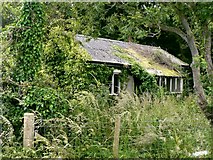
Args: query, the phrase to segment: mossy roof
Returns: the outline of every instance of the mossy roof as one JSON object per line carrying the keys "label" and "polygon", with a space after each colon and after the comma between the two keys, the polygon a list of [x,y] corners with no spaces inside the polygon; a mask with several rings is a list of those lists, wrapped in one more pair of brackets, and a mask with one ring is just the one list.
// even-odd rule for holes
{"label": "mossy roof", "polygon": [[123,65],[131,65],[131,62],[127,59],[132,59],[136,62],[140,64],[148,73],[160,76],[181,76],[180,67],[181,66],[188,66],[188,64],[182,61],[176,57],[170,54],[166,51],[158,47],[156,47],[145,45],[136,44],[136,43],[125,42],[114,40],[107,39],[103,38],[99,38],[95,39],[89,38],[83,35],[77,35],[76,38],[92,57],[92,61],[102,63],[107,63]]}

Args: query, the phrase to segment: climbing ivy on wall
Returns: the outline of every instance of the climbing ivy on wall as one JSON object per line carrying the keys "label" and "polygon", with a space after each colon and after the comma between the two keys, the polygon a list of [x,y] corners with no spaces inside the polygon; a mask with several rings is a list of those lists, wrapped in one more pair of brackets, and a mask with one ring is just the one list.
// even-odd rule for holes
{"label": "climbing ivy on wall", "polygon": [[43,9],[43,4],[41,3],[32,2],[23,3],[23,5],[21,10],[21,14],[20,18],[15,27],[12,31],[13,33],[13,43],[11,49],[11,53],[12,51],[15,56],[15,65],[13,73],[13,79],[16,81],[31,81],[33,80],[36,73],[39,69],[41,65],[41,62],[40,57],[42,52],[42,48],[44,29],[45,15]]}
{"label": "climbing ivy on wall", "polygon": [[130,74],[134,76],[134,77],[138,83],[136,83],[136,90],[137,94],[142,94],[144,92],[153,92],[157,90],[158,88],[156,80],[154,76],[149,74],[149,73],[145,71],[143,67],[130,56],[129,57],[127,51],[117,46],[114,46],[114,48],[116,51],[114,54],[119,57],[128,61],[131,65],[129,69]]}
{"label": "climbing ivy on wall", "polygon": [[85,68],[86,61],[91,59],[91,57],[87,54],[85,50],[81,48],[79,44],[75,42],[74,36],[72,31],[67,31],[61,26],[58,25],[51,28],[48,35],[44,50],[44,53],[42,57],[42,61],[44,62],[45,67],[49,73],[53,75],[54,80],[58,82],[59,86],[62,87],[71,84],[81,85],[82,75],[83,77],[83,72]]}
{"label": "climbing ivy on wall", "polygon": [[[44,53],[42,57],[42,61],[48,74],[51,74],[54,79],[57,83],[59,88],[69,88],[73,94],[73,92],[77,92],[83,90],[89,90],[94,87],[90,86],[95,84],[96,88],[102,84],[107,84],[108,79],[107,77],[112,75],[113,69],[104,65],[99,65],[88,63],[91,59],[91,57],[81,46],[75,39],[75,31],[72,30],[73,28],[70,22],[64,22],[64,27],[59,24],[54,25],[49,31],[46,43],[45,44]],[[68,28],[68,24],[71,29],[67,30],[64,28]]]}
{"label": "climbing ivy on wall", "polygon": [[[69,91],[72,93],[84,90],[90,91],[96,89],[102,85],[104,85],[109,88],[109,83],[111,82],[111,78],[113,73],[114,67],[108,66],[105,64],[98,64],[88,63],[93,59],[75,38],[76,32],[75,21],[71,20],[60,20],[61,23],[55,22],[48,28],[50,28],[46,37],[44,52],[42,56],[42,60],[44,67],[48,74],[51,74],[55,82],[57,82],[59,88],[69,88]],[[121,81],[125,81],[126,70],[122,68]]]}
{"label": "climbing ivy on wall", "polygon": [[132,63],[132,65],[130,69],[131,74],[137,79],[139,83],[135,85],[137,85],[137,90],[138,94],[140,94],[144,92],[150,91],[152,92],[156,91],[158,87],[157,86],[156,80],[155,77],[146,72],[138,63]]}

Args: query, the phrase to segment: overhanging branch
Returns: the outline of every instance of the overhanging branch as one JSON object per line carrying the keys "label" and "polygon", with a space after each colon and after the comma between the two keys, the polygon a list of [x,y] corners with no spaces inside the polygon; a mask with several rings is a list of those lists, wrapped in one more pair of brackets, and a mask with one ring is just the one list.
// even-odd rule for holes
{"label": "overhanging branch", "polygon": [[184,32],[177,28],[169,26],[163,25],[161,24],[160,26],[161,30],[170,32],[175,33],[181,37],[186,43],[187,41],[187,36]]}

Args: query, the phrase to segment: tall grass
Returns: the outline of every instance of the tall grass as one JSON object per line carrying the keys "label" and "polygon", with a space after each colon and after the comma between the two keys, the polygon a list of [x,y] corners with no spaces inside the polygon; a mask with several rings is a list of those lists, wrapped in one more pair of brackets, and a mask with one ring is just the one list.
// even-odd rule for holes
{"label": "tall grass", "polygon": [[[119,152],[119,158],[187,158],[192,157],[192,153],[198,151],[207,150],[209,154],[204,157],[211,157],[211,143],[213,140],[211,136],[211,127],[204,115],[196,104],[195,99],[193,95],[183,98],[178,98],[174,96],[154,96],[146,94],[140,97],[123,93],[118,97],[115,98],[115,106],[105,98],[99,96],[98,98],[89,92],[82,92],[75,95],[76,98],[69,100],[70,106],[70,110],[67,116],[62,115],[57,118],[42,120],[42,123],[37,124],[38,133],[43,136],[37,136],[35,143],[35,149],[24,150],[20,147],[8,146],[3,146],[3,156],[8,157],[33,157],[54,158],[58,157],[69,158],[113,158],[112,151],[114,128],[114,121],[117,114],[121,116],[121,126]],[[37,114],[39,123],[41,117]]]}
{"label": "tall grass", "polygon": [[[120,108],[122,114],[123,112],[122,125],[130,128],[128,133],[125,129],[123,134],[128,136],[131,143],[131,148],[135,149],[139,152],[139,156],[143,158],[160,158],[191,157],[191,154],[197,151],[204,150],[208,150],[210,155],[212,142],[211,131],[211,127],[209,123],[200,109],[196,104],[194,96],[190,96],[184,99],[178,98],[174,96],[150,97],[150,95],[144,96],[139,100],[138,97],[134,98],[124,95],[121,101],[118,103],[116,108]],[[128,153],[123,155],[128,158]],[[138,153],[134,156],[138,157]],[[124,144],[125,148],[127,144]]]}

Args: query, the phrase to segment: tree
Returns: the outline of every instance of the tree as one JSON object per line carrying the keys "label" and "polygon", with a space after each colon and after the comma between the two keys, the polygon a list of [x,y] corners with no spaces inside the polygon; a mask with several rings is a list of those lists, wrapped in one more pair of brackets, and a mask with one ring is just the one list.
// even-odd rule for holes
{"label": "tree", "polygon": [[[200,107],[204,111],[208,118],[212,120],[212,113],[208,111],[208,102],[202,85],[201,78],[200,67],[201,61],[200,63],[200,58],[203,53],[207,64],[207,72],[209,77],[210,87],[212,84],[212,72],[213,72],[211,56],[211,36],[212,18],[213,8],[210,4],[202,3],[173,3],[169,4],[156,4],[159,6],[146,9],[151,13],[157,14],[161,13],[161,17],[160,20],[154,21],[149,21],[148,26],[153,27],[157,26],[161,28],[160,29],[165,31],[172,32],[178,35],[185,41],[189,48],[191,53],[192,59],[191,67],[193,76],[194,88],[195,92],[198,97],[198,102]],[[150,19],[154,17],[149,13]]]}
{"label": "tree", "polygon": [[[213,20],[213,2],[209,3],[104,3],[106,4],[100,3],[94,4],[90,3],[82,4],[81,5],[77,4],[74,11],[79,10],[78,17],[82,21],[83,24],[87,23],[84,27],[89,33],[96,32],[96,34],[90,34],[93,35],[99,35],[104,32],[110,32],[117,35],[122,39],[130,41],[134,41],[147,36],[156,36],[160,34],[160,31],[170,32],[179,36],[182,38],[182,43],[185,43],[190,49],[192,61],[191,66],[193,76],[194,90],[198,98],[198,103],[201,108],[209,119],[213,120],[213,115],[208,106],[211,108],[210,104],[207,99],[206,96],[201,79],[202,79],[201,70],[201,60],[204,56],[206,65],[206,70],[208,74],[208,85],[211,89],[212,83],[212,73],[213,71],[211,53],[212,47],[211,49],[212,40],[211,36],[213,25],[212,18]],[[99,28],[103,28],[101,32]]]}

